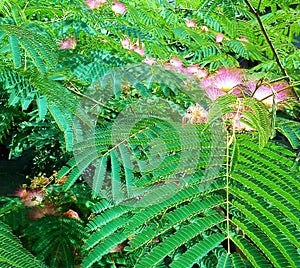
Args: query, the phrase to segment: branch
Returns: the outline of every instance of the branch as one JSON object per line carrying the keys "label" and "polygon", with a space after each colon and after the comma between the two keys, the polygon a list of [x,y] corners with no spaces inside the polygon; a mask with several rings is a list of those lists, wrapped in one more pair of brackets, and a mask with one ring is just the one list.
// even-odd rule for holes
{"label": "branch", "polygon": [[[278,54],[271,40],[263,23],[260,16],[259,11],[254,8],[249,1],[250,0],[244,0],[250,9],[250,10],[256,18],[265,38],[271,49],[275,59],[283,75],[287,78],[288,82],[291,82],[291,80],[287,72],[283,66],[281,62]],[[296,91],[293,89],[294,92],[298,99],[299,99],[299,97]],[[259,4],[260,6],[260,1]]]}
{"label": "branch", "polygon": [[244,0],[256,18],[263,33],[272,51],[274,56],[277,63],[280,68],[283,75],[288,77],[288,80],[291,80],[290,79],[287,73],[280,60],[277,52],[272,42],[271,41],[269,36],[259,14],[259,11],[255,10],[255,9],[248,0]]}

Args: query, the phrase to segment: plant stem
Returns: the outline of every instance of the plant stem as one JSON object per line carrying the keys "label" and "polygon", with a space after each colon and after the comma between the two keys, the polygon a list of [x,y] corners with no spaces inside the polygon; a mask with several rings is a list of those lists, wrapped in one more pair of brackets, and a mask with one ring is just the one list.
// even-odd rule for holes
{"label": "plant stem", "polygon": [[226,189],[225,187],[226,193],[226,214],[227,232],[227,242],[228,254],[230,254],[230,230],[229,226],[230,222],[229,215],[229,165],[230,157],[229,153],[230,143],[231,138],[228,130],[226,133]]}
{"label": "plant stem", "polygon": [[270,38],[262,21],[260,16],[259,11],[255,10],[255,9],[248,0],[244,0],[256,18],[263,33],[272,51],[276,61],[284,76],[286,76],[290,82],[290,79],[287,73],[280,60],[277,52]]}
{"label": "plant stem", "polygon": [[73,83],[69,81],[69,82],[72,86],[73,87],[68,87],[69,90],[75,94],[79,96],[87,99],[104,108],[111,111],[115,111],[114,110],[98,101],[82,93],[75,87]]}

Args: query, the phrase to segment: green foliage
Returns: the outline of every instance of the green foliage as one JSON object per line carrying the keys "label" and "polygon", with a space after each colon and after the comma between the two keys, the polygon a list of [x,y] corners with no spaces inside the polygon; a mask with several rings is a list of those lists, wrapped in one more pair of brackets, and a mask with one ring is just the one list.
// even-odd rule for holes
{"label": "green foliage", "polygon": [[50,216],[48,217],[44,217],[37,221],[31,223],[24,231],[23,236],[30,241],[32,250],[38,258],[46,262],[51,267],[63,267],[72,266],[77,262],[74,254],[80,247],[80,242],[84,235],[82,231],[82,225],[76,220],[63,217]]}
{"label": "green foliage", "polygon": [[[97,214],[90,224],[89,229],[93,233],[86,242],[87,249],[94,248],[83,262],[84,267],[88,267],[97,260],[126,239],[129,239],[127,250],[130,254],[139,254],[139,248],[145,248],[136,265],[138,267],[151,267],[163,262],[167,256],[171,256],[182,247],[186,248],[181,258],[175,259],[170,266],[188,267],[200,260],[226,238],[233,242],[252,265],[261,267],[263,262],[266,267],[272,265],[276,267],[288,266],[297,267],[300,260],[297,251],[299,244],[297,226],[299,226],[299,214],[297,208],[299,204],[298,198],[300,185],[297,176],[289,174],[295,163],[289,151],[283,152],[278,151],[280,146],[269,143],[260,150],[256,139],[243,134],[238,136],[240,150],[239,161],[234,171],[229,174],[228,194],[230,194],[230,199],[226,201],[224,175],[219,174],[220,178],[215,181],[206,191],[199,191],[204,182],[200,180],[183,188],[179,187],[175,190],[174,195],[157,204],[150,203],[141,209],[131,208],[131,213],[126,206],[112,206],[108,203],[100,203],[95,206]],[[230,203],[230,214],[232,218],[228,219],[222,212],[226,211],[226,202]],[[226,237],[226,229],[224,223],[230,220],[230,235]],[[230,254],[228,263],[235,256]],[[219,259],[220,263],[224,262],[224,256]],[[199,252],[203,250],[203,257]],[[135,216],[130,216],[132,212]]]}
{"label": "green foliage", "polygon": [[[169,1],[163,0],[121,1],[126,7],[126,14],[114,14],[112,0],[94,9],[89,9],[86,2],[64,0],[40,1],[0,0],[0,54],[0,104],[0,141],[9,147],[11,157],[19,157],[29,153],[34,172],[60,170],[50,177],[38,176],[20,199],[9,197],[1,199],[0,218],[0,267],[73,267],[77,265],[87,267],[300,267],[299,154],[300,135],[296,104],[299,81],[299,39],[300,27],[299,4],[294,1],[239,0],[225,1]],[[280,111],[275,111],[275,99],[271,111],[260,101],[245,92],[240,96],[230,89],[235,94],[224,94],[225,88],[217,88],[224,95],[211,102],[206,95],[207,88],[200,89],[199,83],[207,71],[212,73],[221,67],[243,67],[260,79],[259,83],[285,80],[291,85],[290,98],[278,104]],[[208,115],[198,124],[182,124],[182,118],[190,118],[185,109],[196,102]],[[198,76],[187,68],[196,64],[203,73]],[[67,213],[70,208],[78,213],[69,218]],[[141,61],[155,59],[153,66]],[[216,37],[221,34],[223,39],[217,43]],[[40,194],[39,198],[30,196],[35,192]],[[188,21],[196,23],[190,28]],[[239,128],[240,123],[248,127]],[[72,46],[66,47],[71,40]]]}
{"label": "green foliage", "polygon": [[276,130],[286,137],[288,140],[290,144],[293,149],[296,149],[300,147],[300,133],[299,122],[279,117],[280,118],[277,118]]}
{"label": "green foliage", "polygon": [[12,232],[11,228],[0,220],[0,236],[1,240],[0,245],[0,261],[1,267],[23,267],[48,267],[45,265],[27,250],[23,247],[19,240]]}
{"label": "green foliage", "polygon": [[[15,68],[21,68],[21,62],[29,67],[33,64],[38,70],[42,74],[46,74],[47,68],[54,67],[57,63],[57,55],[54,51],[55,47],[51,39],[38,34],[31,30],[13,25],[4,24],[0,26],[0,33],[2,37],[2,45],[6,45],[5,39],[5,35],[8,35],[9,49],[11,53],[13,63]],[[20,46],[26,51],[21,54]],[[31,60],[30,62],[27,58],[27,53]]]}

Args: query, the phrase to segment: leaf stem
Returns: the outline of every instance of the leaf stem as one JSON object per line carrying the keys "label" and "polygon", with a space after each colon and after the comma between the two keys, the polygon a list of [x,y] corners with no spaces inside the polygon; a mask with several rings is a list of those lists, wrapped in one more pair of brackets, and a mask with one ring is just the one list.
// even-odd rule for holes
{"label": "leaf stem", "polygon": [[69,82],[72,87],[68,87],[69,90],[79,96],[87,99],[104,108],[110,111],[114,111],[114,110],[102,103],[80,92],[70,80]]}
{"label": "leaf stem", "polygon": [[230,254],[230,230],[229,226],[230,222],[229,215],[229,165],[230,157],[229,153],[230,143],[231,138],[228,130],[226,133],[226,189],[225,187],[226,193],[226,215],[227,233],[227,242],[228,254]]}

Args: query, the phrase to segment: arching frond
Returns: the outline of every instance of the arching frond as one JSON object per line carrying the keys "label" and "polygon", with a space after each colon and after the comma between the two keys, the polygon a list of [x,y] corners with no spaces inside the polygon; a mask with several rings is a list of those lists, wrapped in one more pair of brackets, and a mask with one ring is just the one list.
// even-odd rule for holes
{"label": "arching frond", "polygon": [[17,267],[21,268],[40,267],[48,267],[42,263],[39,259],[34,256],[26,249],[22,245],[19,240],[12,232],[11,228],[7,225],[1,221],[0,222],[0,263],[1,267]]}

